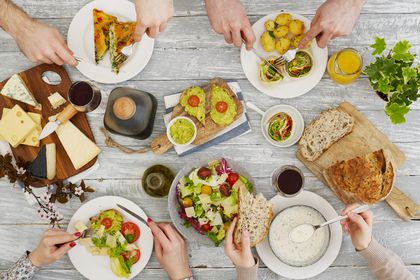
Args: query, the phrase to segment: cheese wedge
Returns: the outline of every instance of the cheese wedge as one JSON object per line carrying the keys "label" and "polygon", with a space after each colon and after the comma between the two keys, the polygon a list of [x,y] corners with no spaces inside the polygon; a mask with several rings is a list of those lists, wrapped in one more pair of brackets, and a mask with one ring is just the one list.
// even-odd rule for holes
{"label": "cheese wedge", "polygon": [[73,165],[76,170],[81,168],[97,156],[101,151],[99,147],[85,135],[75,126],[69,121],[62,124],[57,128],[56,132],[63,146]]}
{"label": "cheese wedge", "polygon": [[42,108],[41,104],[38,103],[33,95],[29,90],[25,84],[25,83],[18,74],[14,74],[6,83],[3,88],[0,92],[1,94],[10,98],[14,100],[22,102],[35,107],[35,109],[41,110]]}
{"label": "cheese wedge", "polygon": [[66,99],[65,99],[57,92],[54,93],[48,97],[48,99],[54,110],[58,108],[62,105],[66,103]]}
{"label": "cheese wedge", "polygon": [[[29,117],[37,124],[37,126],[26,138],[21,144],[35,147],[39,147],[39,136],[42,130],[41,122],[42,118],[42,115],[38,113],[28,112]],[[3,108],[3,112],[2,116],[3,118],[12,110],[8,108],[7,108]],[[6,140],[5,139],[5,138],[0,135],[0,141]]]}
{"label": "cheese wedge", "polygon": [[37,125],[29,116],[19,105],[15,105],[6,116],[4,116],[0,122],[0,133],[7,142],[14,148],[21,144],[37,126]]}

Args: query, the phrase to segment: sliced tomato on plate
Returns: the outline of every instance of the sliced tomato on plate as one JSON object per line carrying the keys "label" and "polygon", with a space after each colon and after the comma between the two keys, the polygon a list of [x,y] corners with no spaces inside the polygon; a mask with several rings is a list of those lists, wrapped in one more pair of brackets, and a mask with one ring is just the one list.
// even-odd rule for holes
{"label": "sliced tomato on plate", "polygon": [[199,106],[200,100],[200,98],[199,97],[195,95],[191,95],[188,99],[188,103],[191,107],[195,107]]}
{"label": "sliced tomato on plate", "polygon": [[104,229],[108,229],[112,227],[113,222],[111,218],[105,218],[103,220],[102,218],[101,224],[106,228]]}
{"label": "sliced tomato on plate", "polygon": [[231,186],[232,186],[238,181],[239,177],[240,176],[236,173],[233,172],[229,174],[227,179],[226,180],[227,183]]}
{"label": "sliced tomato on plate", "polygon": [[134,258],[133,263],[134,264],[138,262],[141,256],[141,253],[139,249],[135,249],[137,250],[134,250],[130,252],[126,252],[122,254],[122,258],[123,257],[125,261],[127,261],[132,257]]}
{"label": "sliced tomato on plate", "polygon": [[121,232],[129,244],[130,243],[136,242],[139,239],[140,235],[140,230],[138,226],[134,223],[132,222],[126,222],[122,224]]}
{"label": "sliced tomato on plate", "polygon": [[204,224],[201,226],[202,230],[206,231],[204,232],[209,232],[212,228],[212,227],[208,222],[207,224]]}

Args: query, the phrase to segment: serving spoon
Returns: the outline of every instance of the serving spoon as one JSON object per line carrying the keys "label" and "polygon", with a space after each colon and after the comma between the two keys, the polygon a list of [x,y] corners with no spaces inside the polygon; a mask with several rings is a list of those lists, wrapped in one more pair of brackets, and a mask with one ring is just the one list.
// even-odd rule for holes
{"label": "serving spoon", "polygon": [[[315,225],[307,223],[301,224],[295,227],[290,231],[289,235],[289,239],[294,242],[297,243],[301,243],[306,241],[310,239],[315,232],[317,230],[325,226],[348,218],[348,214],[344,216],[339,216],[335,218],[318,225]],[[351,211],[351,212],[356,214],[364,212],[368,210],[369,210],[369,206],[365,204],[358,207],[352,210]]]}

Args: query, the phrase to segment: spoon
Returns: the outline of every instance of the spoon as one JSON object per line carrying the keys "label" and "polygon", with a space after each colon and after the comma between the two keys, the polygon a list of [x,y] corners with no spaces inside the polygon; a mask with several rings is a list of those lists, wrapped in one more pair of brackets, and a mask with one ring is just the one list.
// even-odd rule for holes
{"label": "spoon", "polygon": [[[301,243],[306,241],[310,239],[315,232],[317,230],[320,228],[325,226],[342,220],[348,218],[348,214],[344,216],[339,216],[335,218],[325,222],[319,225],[315,225],[307,223],[301,224],[293,228],[289,234],[289,239],[294,242],[297,243]],[[362,205],[350,211],[356,214],[369,210],[369,206],[367,205]]]}

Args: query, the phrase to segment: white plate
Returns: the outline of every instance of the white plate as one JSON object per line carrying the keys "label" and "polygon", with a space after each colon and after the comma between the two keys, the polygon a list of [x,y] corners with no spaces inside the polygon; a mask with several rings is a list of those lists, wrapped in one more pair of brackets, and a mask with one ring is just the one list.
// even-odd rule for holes
{"label": "white plate", "polygon": [[[306,93],[316,86],[321,79],[325,71],[328,57],[328,48],[320,49],[314,39],[309,49],[309,51],[313,58],[313,67],[307,76],[299,78],[291,78],[284,74],[284,79],[278,83],[272,84],[265,84],[260,81],[259,76],[259,67],[260,59],[251,51],[247,51],[244,44],[241,49],[241,62],[243,70],[247,78],[253,86],[264,94],[277,98],[293,98],[302,95]],[[281,11],[265,16],[252,25],[253,30],[257,37],[257,41],[254,45],[254,47],[261,55],[265,54],[265,58],[271,56],[269,55],[280,56],[276,51],[270,52],[266,52],[262,47],[260,41],[261,34],[265,31],[264,24],[269,18],[274,20],[279,13],[290,13],[293,19],[297,19],[303,21],[305,26],[305,32],[307,32],[310,26],[311,21],[307,18],[298,14],[288,11]]]}
{"label": "white plate", "polygon": [[[140,222],[136,219],[118,208],[116,205],[118,203],[144,218],[148,218],[142,209],[134,203],[127,199],[116,196],[104,196],[89,201],[80,207],[74,214],[69,223],[67,230],[69,232],[75,232],[74,224],[79,220],[89,226],[89,217],[98,215],[100,211],[110,209],[116,209],[123,215],[124,221],[131,221],[135,223],[139,226],[141,233],[139,240],[135,244],[140,249],[141,255],[139,262],[133,265],[129,279],[131,279],[140,273],[144,268],[148,262],[152,254],[153,248],[153,236],[150,230],[145,224]],[[75,268],[85,277],[92,280],[119,280],[124,279],[117,276],[112,272],[109,257],[107,256],[93,256],[87,251],[86,247],[79,244],[72,249],[68,253],[70,259]]]}
{"label": "white plate", "polygon": [[70,49],[73,51],[75,56],[80,57],[86,62],[79,62],[77,69],[84,75],[90,79],[102,83],[119,83],[130,79],[143,70],[152,56],[154,45],[154,40],[150,38],[145,34],[140,42],[134,44],[132,54],[127,60],[121,68],[120,73],[117,75],[112,72],[109,57],[109,50],[99,64],[95,66],[94,51],[94,39],[92,10],[96,8],[117,17],[119,21],[136,21],[135,5],[129,1],[125,0],[96,0],[87,4],[76,14],[71,23],[69,28],[67,41]]}
{"label": "white plate", "polygon": [[[187,240],[191,242],[195,242],[205,246],[211,247],[215,246],[213,242],[210,238],[205,235],[199,233],[192,227],[188,227],[188,228],[183,225],[184,221],[179,215],[179,202],[176,193],[177,185],[180,179],[185,176],[188,176],[193,169],[202,166],[206,166],[211,161],[219,158],[214,158],[206,160],[194,160],[192,161],[179,171],[172,183],[168,196],[168,207],[170,216],[173,223],[175,227]],[[254,192],[255,190],[255,185],[253,180],[249,173],[241,167],[233,160],[225,157],[230,168],[237,173],[247,178],[254,186]]]}
{"label": "white plate", "polygon": [[[323,257],[313,264],[305,267],[297,267],[291,266],[279,260],[272,251],[267,237],[260,243],[256,247],[257,253],[266,266],[275,273],[286,278],[299,279],[311,278],[325,271],[335,260],[340,250],[342,241],[342,230],[339,223],[330,224],[330,241],[327,249]],[[327,221],[329,220],[338,216],[338,215],[334,209],[325,199],[314,193],[307,191],[303,191],[295,197],[289,198],[277,195],[270,200],[273,206],[273,216],[275,216],[287,207],[298,205],[304,205],[312,207],[321,213]]]}

